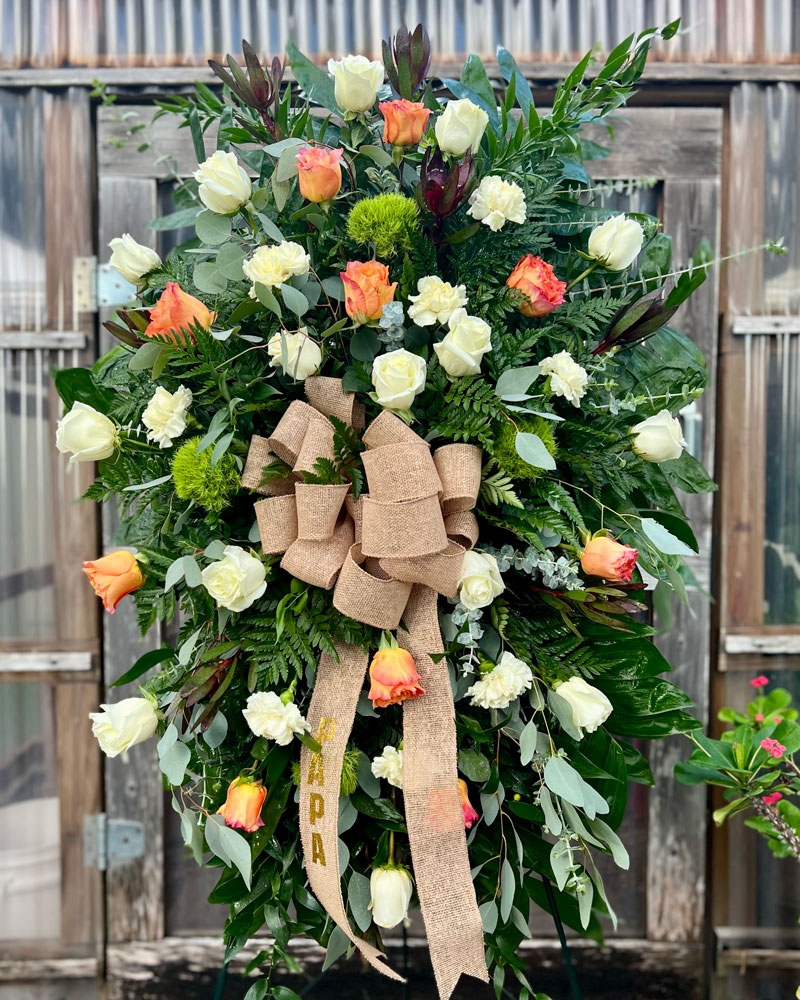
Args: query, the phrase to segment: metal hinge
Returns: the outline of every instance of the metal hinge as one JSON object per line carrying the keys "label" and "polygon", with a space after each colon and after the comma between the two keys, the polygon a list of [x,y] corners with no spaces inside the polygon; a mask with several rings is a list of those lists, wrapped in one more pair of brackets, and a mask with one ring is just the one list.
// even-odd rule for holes
{"label": "metal hinge", "polygon": [[109,819],[105,813],[84,816],[83,845],[84,867],[98,869],[104,872],[113,862],[132,860],[144,857],[145,851],[145,840],[144,825],[139,822],[120,819]]}
{"label": "metal hinge", "polygon": [[76,309],[80,312],[95,312],[99,309],[129,304],[136,298],[136,287],[125,279],[113,268],[108,264],[98,264],[96,257],[75,257],[73,264],[73,293]]}

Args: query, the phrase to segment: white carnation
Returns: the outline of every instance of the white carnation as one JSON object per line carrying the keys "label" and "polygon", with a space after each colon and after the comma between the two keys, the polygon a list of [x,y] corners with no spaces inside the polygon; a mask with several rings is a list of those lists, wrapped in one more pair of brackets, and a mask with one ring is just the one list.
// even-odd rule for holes
{"label": "white carnation", "polygon": [[580,407],[580,401],[585,394],[589,376],[586,370],[575,362],[568,351],[562,351],[539,362],[541,374],[550,377],[550,388],[554,394],[565,398],[576,407]]}
{"label": "white carnation", "polygon": [[250,729],[256,736],[271,739],[283,746],[290,744],[294,736],[309,732],[311,727],[294,702],[284,704],[277,692],[257,692],[249,696],[243,715]]}
{"label": "white carnation", "polygon": [[533,675],[529,666],[509,652],[504,652],[495,667],[489,672],[485,674],[465,692],[471,697],[471,704],[484,708],[505,709],[513,701],[532,686]]}
{"label": "white carnation", "polygon": [[465,285],[454,286],[434,274],[419,279],[417,285],[419,294],[408,296],[412,304],[408,310],[408,316],[419,326],[423,327],[439,324],[446,324],[455,310],[466,306],[468,302]]}
{"label": "white carnation", "polygon": [[481,181],[478,187],[469,198],[470,207],[467,214],[496,232],[508,221],[523,224],[527,217],[527,208],[523,190],[517,184],[496,176],[486,176]]}
{"label": "white carnation", "polygon": [[390,785],[402,789],[403,785],[403,754],[402,749],[397,749],[387,744],[384,749],[382,754],[374,758],[371,765],[372,772],[375,777],[387,780]]}
{"label": "white carnation", "polygon": [[175,439],[181,436],[185,430],[187,413],[192,401],[192,392],[182,384],[173,394],[160,385],[155,391],[142,415],[142,422],[147,429],[147,439],[158,443],[160,448],[170,448]]}

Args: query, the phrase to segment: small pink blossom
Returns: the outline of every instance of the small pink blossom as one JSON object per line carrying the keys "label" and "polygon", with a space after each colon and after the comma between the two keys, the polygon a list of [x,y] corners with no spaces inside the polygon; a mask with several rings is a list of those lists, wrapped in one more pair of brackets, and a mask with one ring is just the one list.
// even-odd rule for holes
{"label": "small pink blossom", "polygon": [[760,742],[760,747],[768,751],[771,757],[778,759],[782,757],[786,749],[787,748],[774,739],[766,738]]}
{"label": "small pink blossom", "polygon": [[783,721],[782,718],[778,717],[775,717],[774,719],[774,723],[777,724],[781,723]]}
{"label": "small pink blossom", "polygon": [[764,803],[769,806],[773,805],[779,801],[783,797],[780,792],[776,791],[777,792],[770,793],[762,797]]}
{"label": "small pink blossom", "polygon": [[760,688],[768,685],[769,681],[767,677],[763,675],[759,675],[751,679],[749,682],[750,685],[755,688]]}
{"label": "small pink blossom", "polygon": [[755,721],[759,722],[763,722],[765,717],[762,713],[756,713],[755,716]]}

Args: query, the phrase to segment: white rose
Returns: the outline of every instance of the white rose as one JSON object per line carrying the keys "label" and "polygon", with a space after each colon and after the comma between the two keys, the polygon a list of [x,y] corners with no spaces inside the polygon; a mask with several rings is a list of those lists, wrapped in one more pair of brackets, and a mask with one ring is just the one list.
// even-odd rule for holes
{"label": "white rose", "polygon": [[334,79],[336,103],[345,111],[355,113],[364,112],[372,108],[376,100],[378,90],[383,83],[384,69],[382,62],[372,61],[361,55],[349,55],[339,61],[329,60],[328,69]]}
{"label": "white rose", "polygon": [[[301,328],[298,332],[290,333],[279,330],[269,341],[267,346],[271,366],[281,368],[294,379],[302,381],[319,370],[323,358],[320,346],[308,336],[305,328]],[[284,354],[285,352],[286,365],[284,369]]]}
{"label": "white rose", "polygon": [[471,704],[484,708],[505,709],[513,701],[532,686],[533,675],[529,666],[509,652],[504,652],[498,662],[492,670],[482,675],[480,679],[467,690],[466,694],[471,697]]}
{"label": "white rose", "polygon": [[222,215],[232,215],[251,198],[252,188],[251,182],[244,169],[240,166],[234,153],[217,150],[212,156],[204,161],[194,173],[194,177],[199,183],[198,195],[206,208],[215,213]]}
{"label": "white rose", "polygon": [[192,402],[192,392],[182,384],[174,393],[170,393],[166,388],[158,386],[142,415],[142,422],[148,430],[147,439],[158,443],[160,448],[169,448],[175,439],[185,432],[187,412]]}
{"label": "white rose", "polygon": [[375,388],[378,403],[385,408],[391,410],[406,410],[410,408],[416,395],[423,391],[426,381],[426,364],[424,359],[403,349],[400,349],[377,356],[374,360],[372,371],[372,381]]}
{"label": "white rose", "polygon": [[567,702],[571,711],[573,724],[579,731],[582,739],[583,732],[592,733],[596,731],[599,726],[607,720],[613,710],[613,706],[605,694],[578,676],[573,676],[566,681],[556,683],[552,689]]}
{"label": "white rose", "polygon": [[109,263],[124,279],[133,284],[137,284],[140,278],[160,265],[162,260],[156,251],[138,243],[129,233],[125,233],[120,237],[112,239],[108,245],[112,252]]}
{"label": "white rose", "polygon": [[89,717],[92,722],[92,731],[99,743],[101,750],[110,758],[125,752],[131,747],[148,739],[156,732],[158,717],[153,705],[148,699],[141,697],[129,697],[113,704],[102,704],[100,713],[90,713]]}
{"label": "white rose", "polygon": [[409,296],[411,304],[408,310],[408,317],[421,327],[447,323],[454,311],[467,305],[468,301],[464,284],[455,286],[434,275],[422,277],[418,281],[418,294]]}
{"label": "white rose", "polygon": [[58,422],[56,432],[56,446],[60,453],[71,453],[70,466],[77,462],[93,462],[110,457],[119,444],[117,427],[112,420],[89,405],[82,402],[75,402],[70,410]]}
{"label": "white rose", "polygon": [[252,605],[266,590],[266,569],[261,561],[239,546],[228,545],[224,549],[223,559],[212,563],[202,571],[202,584],[219,606],[235,612],[243,611]]}
{"label": "white rose", "polygon": [[593,230],[589,238],[588,247],[588,254],[597,259],[609,270],[620,271],[628,268],[640,251],[644,237],[643,229],[639,223],[623,214],[619,214],[610,218]]}
{"label": "white rose", "polygon": [[632,448],[635,454],[649,462],[662,462],[679,458],[686,444],[682,431],[680,421],[667,410],[663,410],[630,428],[633,436]]}
{"label": "white rose", "polygon": [[465,553],[458,583],[460,603],[470,610],[475,610],[489,605],[505,588],[495,556],[489,554],[472,550]]}
{"label": "white rose", "polygon": [[384,778],[390,785],[402,789],[403,785],[403,752],[387,744],[384,749],[382,754],[374,758],[371,764],[371,769],[374,776],[378,778]]}
{"label": "white rose", "polygon": [[487,113],[468,99],[449,100],[445,109],[435,122],[435,133],[438,144],[441,150],[454,156],[461,156],[469,149],[475,151],[479,146],[489,119]]}
{"label": "white rose", "polygon": [[311,727],[294,702],[284,703],[277,693],[271,691],[267,692],[257,692],[249,696],[243,714],[250,729],[256,736],[274,740],[280,745],[285,746],[292,742],[293,737],[310,731]]}
{"label": "white rose", "polygon": [[371,899],[369,905],[375,925],[389,930],[406,919],[412,894],[412,880],[405,870],[390,868],[377,868],[372,871],[370,879]]}
{"label": "white rose", "polygon": [[449,322],[449,331],[441,342],[435,344],[434,349],[440,364],[450,376],[455,377],[477,374],[480,370],[482,356],[491,350],[491,327],[479,318],[468,315],[464,308],[459,308],[452,313]]}
{"label": "white rose", "polygon": [[523,190],[516,183],[507,181],[497,176],[486,176],[481,181],[478,187],[469,198],[470,207],[467,212],[469,216],[481,222],[495,232],[502,228],[506,220],[520,224],[525,223],[527,216],[527,208]]}
{"label": "white rose", "polygon": [[311,262],[310,257],[300,244],[289,240],[276,245],[259,247],[251,257],[243,262],[243,272],[253,283],[249,297],[256,298],[255,284],[259,283],[271,287],[282,284],[294,276],[308,274]]}
{"label": "white rose", "polygon": [[554,355],[543,359],[539,364],[541,374],[550,377],[550,388],[554,394],[565,398],[576,407],[580,407],[580,401],[585,394],[589,376],[585,369],[575,362],[568,351],[562,351]]}

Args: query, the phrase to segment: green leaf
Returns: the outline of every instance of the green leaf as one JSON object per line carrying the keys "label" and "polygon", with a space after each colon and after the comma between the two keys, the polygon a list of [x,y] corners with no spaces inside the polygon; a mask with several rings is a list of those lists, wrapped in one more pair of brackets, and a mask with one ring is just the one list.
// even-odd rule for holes
{"label": "green leaf", "polygon": [[520,735],[520,758],[522,766],[527,766],[531,761],[536,751],[538,731],[535,723],[531,720],[524,727]]}
{"label": "green leaf", "polygon": [[186,770],[191,758],[191,753],[187,745],[177,740],[159,757],[159,766],[170,784],[176,787],[181,785],[184,779]]}
{"label": "green leaf", "polygon": [[509,369],[503,372],[496,383],[495,394],[502,399],[510,399],[518,401],[522,398],[527,398],[526,394],[532,383],[540,374],[540,365],[533,365],[519,368]]}
{"label": "green leaf", "polygon": [[231,219],[206,210],[197,217],[195,225],[198,238],[204,243],[212,246],[224,243],[231,237]]}
{"label": "green leaf", "polygon": [[179,557],[171,563],[166,572],[164,588],[164,593],[168,592],[184,578],[185,570],[184,557]]}
{"label": "green leaf", "polygon": [[[248,841],[237,831],[223,824],[219,828],[219,842],[234,866],[238,869],[249,891],[251,887],[251,850]],[[215,817],[208,817],[207,824],[214,821]]]}
{"label": "green leaf", "polygon": [[302,140],[298,140],[292,145],[288,146],[282,151],[275,169],[274,177],[278,182],[289,183],[295,179],[298,175],[297,166],[297,156],[302,144]]}
{"label": "green leaf", "polygon": [[466,60],[460,78],[460,82],[480,98],[487,111],[491,111],[496,115],[496,107],[497,103],[493,88],[481,58],[472,52]]}
{"label": "green leaf", "polygon": [[192,138],[195,154],[198,164],[204,163],[206,156],[202,128],[196,104],[192,104],[189,111],[188,118],[188,122]]}
{"label": "green leaf", "polygon": [[292,71],[294,76],[310,103],[317,104],[334,112],[339,111],[334,94],[334,82],[332,77],[314,64],[290,41],[285,48],[289,58]]}
{"label": "green leaf", "polygon": [[234,242],[229,242],[222,245],[217,255],[216,262],[216,267],[219,273],[225,278],[232,280],[241,280],[244,276],[242,265],[245,257],[245,253],[240,245]]}
{"label": "green leaf", "polygon": [[492,934],[496,929],[498,922],[498,911],[497,906],[494,901],[490,900],[480,905],[479,910],[482,922],[483,929],[486,934]]}
{"label": "green leaf", "polygon": [[560,839],[552,847],[550,853],[550,863],[559,891],[563,891],[572,873],[571,854]]}
{"label": "green leaf", "polygon": [[641,518],[641,529],[645,535],[662,554],[671,555],[690,556],[694,554],[691,548],[679,539],[653,518]]}
{"label": "green leaf", "polygon": [[346,953],[351,944],[350,940],[343,930],[339,927],[335,926],[330,936],[322,969],[323,972],[329,968],[340,958]]}
{"label": "green leaf", "polygon": [[589,827],[593,834],[608,845],[614,860],[618,867],[624,870],[628,870],[630,866],[630,861],[628,853],[621,840],[615,831],[602,820],[597,818],[589,820]]}
{"label": "green leaf", "polygon": [[514,871],[506,856],[503,861],[501,868],[501,887],[500,916],[504,924],[508,921],[514,901],[516,886]]}
{"label": "green leaf", "polygon": [[137,659],[133,666],[110,685],[112,687],[120,687],[137,679],[157,664],[164,662],[175,657],[175,650],[170,647],[166,647],[155,650],[150,650]]}
{"label": "green leaf", "polygon": [[223,274],[219,271],[215,262],[201,262],[195,266],[192,277],[195,284],[199,291],[209,294],[220,294],[224,292],[227,286],[227,280]]}
{"label": "green leaf", "polygon": [[392,156],[386,150],[374,145],[361,145],[358,150],[358,155],[363,155],[365,156],[381,167],[390,167],[393,163]]}
{"label": "green leaf", "polygon": [[482,754],[476,750],[472,749],[463,749],[458,752],[458,768],[467,778],[477,783],[482,784],[488,780],[491,774],[491,765],[488,759]]}
{"label": "green leaf", "polygon": [[352,357],[356,360],[364,362],[371,362],[381,349],[381,344],[377,336],[373,330],[363,325],[351,338],[350,343],[350,350]]}
{"label": "green leaf", "polygon": [[356,923],[362,933],[367,931],[372,921],[369,905],[371,897],[370,880],[361,873],[353,871],[350,877],[348,885],[348,903]]}
{"label": "green leaf", "polygon": [[227,735],[228,729],[228,723],[226,718],[221,712],[217,712],[209,727],[202,734],[204,740],[211,749],[215,749],[222,745]]}
{"label": "green leaf", "polygon": [[584,882],[584,891],[578,894],[578,902],[581,924],[583,928],[587,927],[591,918],[592,905],[594,889],[591,881]]}
{"label": "green leaf", "polygon": [[270,986],[269,982],[266,978],[262,978],[253,984],[248,990],[244,997],[244,1000],[265,1000]]}
{"label": "green leaf", "polygon": [[344,301],[345,295],[342,279],[337,275],[331,275],[322,280],[322,286],[326,294],[332,299],[336,301]]}
{"label": "green leaf", "polygon": [[140,371],[151,370],[161,354],[163,344],[153,341],[149,341],[141,346],[131,357],[129,361],[129,369],[132,371]]}
{"label": "green leaf", "polygon": [[148,228],[158,231],[166,231],[179,229],[194,226],[198,217],[204,210],[203,205],[186,208],[159,218],[148,221]]}
{"label": "green leaf", "polygon": [[114,394],[110,391],[99,386],[90,371],[84,368],[59,369],[52,374],[56,390],[63,401],[68,411],[75,402],[82,402],[93,407],[104,414],[113,407],[114,399]]}
{"label": "green leaf", "polygon": [[255,289],[256,297],[261,304],[281,318],[282,314],[281,307],[275,295],[270,287],[260,283],[255,283]]}
{"label": "green leaf", "polygon": [[552,835],[558,837],[563,829],[563,825],[552,801],[550,793],[547,787],[542,786],[540,790],[540,804],[544,814],[547,828]]}
{"label": "green leaf", "polygon": [[717,486],[700,463],[685,450],[678,459],[659,463],[659,469],[673,486],[689,493],[698,493],[715,491]]}
{"label": "green leaf", "polygon": [[305,295],[291,285],[287,284],[281,284],[280,287],[284,302],[287,307],[299,317],[303,316],[307,312],[310,307],[310,303]]}
{"label": "green leaf", "polygon": [[529,464],[537,468],[552,470],[556,468],[555,461],[538,435],[528,432],[517,432],[515,439],[515,448],[520,457]]}
{"label": "green leaf", "polygon": [[534,104],[530,87],[527,81],[510,52],[501,46],[497,50],[498,67],[503,78],[510,84],[513,78],[514,83],[516,100],[522,111],[523,117],[527,123],[530,117]]}

